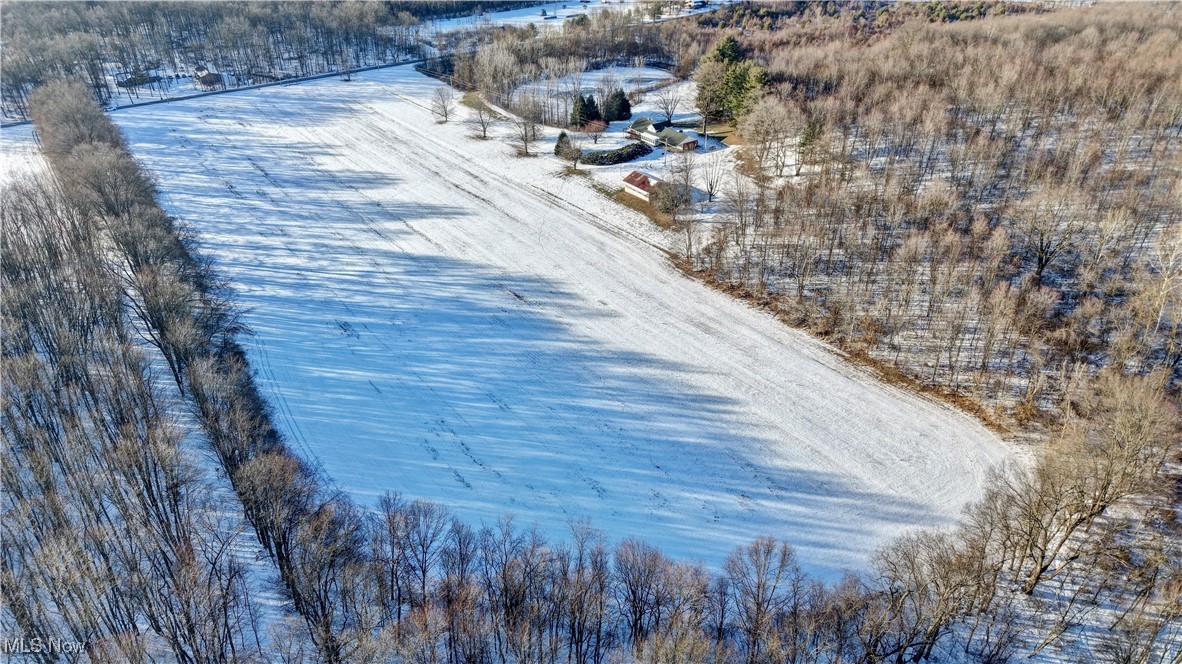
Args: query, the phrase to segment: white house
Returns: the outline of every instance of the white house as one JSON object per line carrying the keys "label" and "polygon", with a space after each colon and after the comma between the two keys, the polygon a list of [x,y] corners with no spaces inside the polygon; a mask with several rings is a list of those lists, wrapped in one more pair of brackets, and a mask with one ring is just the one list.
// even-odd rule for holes
{"label": "white house", "polygon": [[698,145],[697,139],[673,128],[666,122],[653,122],[650,118],[640,117],[633,121],[625,131],[630,136],[655,147],[659,146],[676,151],[692,151],[697,149]]}

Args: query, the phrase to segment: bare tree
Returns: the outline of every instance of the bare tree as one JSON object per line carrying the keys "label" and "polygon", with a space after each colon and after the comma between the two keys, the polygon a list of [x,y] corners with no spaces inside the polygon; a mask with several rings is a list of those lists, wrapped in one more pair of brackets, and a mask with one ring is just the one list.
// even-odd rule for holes
{"label": "bare tree", "polygon": [[625,539],[617,545],[614,558],[617,583],[616,598],[635,648],[659,625],[659,601],[662,594],[663,573],[666,563],[664,556],[656,549],[647,543],[633,539]]}
{"label": "bare tree", "polygon": [[290,588],[299,611],[306,619],[314,643],[325,661],[334,663],[348,661],[357,641],[348,634],[357,624],[358,597],[354,594],[358,589],[355,582],[363,577],[366,538],[364,517],[350,501],[337,497],[319,506],[300,523],[295,542]]}
{"label": "bare tree", "polygon": [[766,173],[771,165],[782,164],[784,160],[776,158],[786,143],[790,120],[788,112],[778,100],[769,96],[761,99],[744,117],[739,126],[739,130],[743,137],[748,151],[755,160],[760,174]]}
{"label": "bare tree", "polygon": [[970,610],[973,590],[973,577],[968,572],[969,559],[958,547],[954,536],[945,533],[923,532],[906,535],[893,542],[877,554],[874,564],[880,575],[875,591],[882,611],[877,617],[882,620],[875,654],[883,659],[894,658],[916,661],[927,659],[936,645],[955,620]]}
{"label": "bare tree", "polygon": [[455,95],[451,88],[446,86],[436,86],[433,92],[431,103],[431,113],[442,123],[446,123],[449,119],[455,107]]}
{"label": "bare tree", "polygon": [[582,133],[583,133],[591,138],[593,144],[596,144],[608,127],[607,123],[601,120],[593,120],[582,127]]}
{"label": "bare tree", "polygon": [[745,636],[743,645],[747,655],[746,660],[749,664],[762,660],[773,625],[774,617],[788,599],[783,591],[788,575],[793,574],[796,566],[794,552],[787,543],[777,542],[771,537],[755,539],[749,546],[737,548],[728,559],[725,566],[727,576],[733,590],[737,621]]}
{"label": "bare tree", "polygon": [[610,95],[615,91],[623,89],[623,84],[618,76],[614,67],[607,69],[600,77],[596,87],[597,99],[602,100],[607,100]]}
{"label": "bare tree", "polygon": [[679,109],[682,100],[682,96],[678,87],[674,85],[669,85],[661,88],[653,93],[653,97],[655,104],[658,109],[664,116],[666,122],[672,122],[673,117]]}
{"label": "bare tree", "polygon": [[570,162],[571,168],[577,170],[578,165],[584,154],[582,142],[579,138],[578,134],[572,133],[567,135],[564,145],[556,146],[560,148],[560,157]]}
{"label": "bare tree", "polygon": [[1018,222],[1015,227],[1024,243],[1024,249],[1033,262],[1035,285],[1041,284],[1046,269],[1062,254],[1074,248],[1084,228],[1083,216],[1085,212],[1083,202],[1072,192],[1061,189],[1048,189],[1040,191],[1022,204],[1017,214]]}
{"label": "bare tree", "polygon": [[490,106],[477,96],[474,106],[474,114],[471,123],[480,130],[480,139],[487,139],[488,131],[500,117]]}
{"label": "bare tree", "polygon": [[379,499],[377,523],[374,529],[373,561],[376,583],[385,621],[399,624],[402,620],[403,608],[409,601],[412,587],[409,553],[409,534],[408,507],[399,494],[387,492]]}
{"label": "bare tree", "polygon": [[425,606],[428,600],[428,586],[442,554],[447,530],[450,520],[446,508],[437,504],[417,499],[406,511],[405,548],[410,569],[418,591],[411,602],[415,606]]}
{"label": "bare tree", "polygon": [[707,195],[707,202],[713,201],[714,197],[718,194],[728,170],[726,163],[721,157],[707,154],[701,164],[700,171],[704,190]]}
{"label": "bare tree", "polygon": [[530,147],[538,138],[540,130],[539,118],[539,108],[535,100],[530,99],[521,104],[522,108],[518,111],[518,115],[513,119],[514,135],[520,156],[530,156]]}

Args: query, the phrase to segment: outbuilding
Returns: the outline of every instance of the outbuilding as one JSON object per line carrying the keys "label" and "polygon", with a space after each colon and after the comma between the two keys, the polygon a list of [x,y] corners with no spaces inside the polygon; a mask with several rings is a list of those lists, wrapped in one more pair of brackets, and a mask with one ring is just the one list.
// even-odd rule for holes
{"label": "outbuilding", "polygon": [[635,169],[624,178],[625,191],[647,202],[650,200],[650,196],[655,187],[662,182],[659,178]]}
{"label": "outbuilding", "polygon": [[209,88],[217,87],[223,85],[223,76],[219,73],[211,72],[204,66],[199,66],[195,69],[194,76],[195,80],[204,87]]}

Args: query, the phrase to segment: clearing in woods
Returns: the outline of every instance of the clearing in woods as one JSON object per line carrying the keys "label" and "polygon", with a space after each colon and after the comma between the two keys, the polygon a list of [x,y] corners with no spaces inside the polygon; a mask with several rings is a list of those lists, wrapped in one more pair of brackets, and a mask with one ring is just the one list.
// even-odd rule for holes
{"label": "clearing in woods", "polygon": [[[137,156],[157,176],[166,208],[189,224],[235,289],[253,335],[245,343],[285,433],[341,487],[368,505],[386,489],[441,502],[466,519],[490,524],[505,513],[557,536],[574,520],[587,518],[613,540],[636,534],[670,554],[718,565],[734,546],[766,533],[792,542],[806,570],[834,579],[845,568],[861,568],[876,546],[907,528],[952,523],[962,505],[977,496],[988,468],[1011,455],[998,437],[962,413],[875,381],[805,334],[677,272],[662,249],[676,241],[575,178],[562,178],[563,165],[551,157],[514,158],[506,124],[479,142],[461,122],[436,125],[427,107],[435,81],[402,67],[356,75],[353,81],[325,80],[114,112]],[[555,131],[534,148],[545,155]]]}

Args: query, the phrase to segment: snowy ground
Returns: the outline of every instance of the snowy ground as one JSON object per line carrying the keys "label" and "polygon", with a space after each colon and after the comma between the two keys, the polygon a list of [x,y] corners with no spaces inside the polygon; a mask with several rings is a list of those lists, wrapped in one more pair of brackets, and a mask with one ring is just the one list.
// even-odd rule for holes
{"label": "snowy ground", "polygon": [[[699,176],[695,181],[695,200],[700,203],[698,210],[705,213],[699,220],[711,220],[719,205],[719,199],[707,205],[700,174],[707,161],[720,160],[725,162],[728,174],[735,165],[733,150],[715,138],[708,138],[685,125],[700,122],[700,116],[693,108],[697,88],[692,80],[674,82],[671,72],[653,67],[607,67],[581,73],[578,77],[568,76],[525,84],[519,91],[549,99],[561,96],[564,100],[569,99],[576,87],[584,94],[594,94],[598,100],[604,99],[606,90],[618,87],[628,91],[642,90],[664,81],[672,82],[664,88],[677,100],[672,119],[682,131],[699,140],[695,163]],[[634,141],[625,131],[636,118],[647,117],[655,121],[663,121],[666,115],[659,107],[656,92],[640,94],[641,100],[632,106],[632,119],[611,122],[595,143],[589,135],[568,130],[569,137],[585,152],[601,151],[615,149]],[[679,161],[678,154],[658,148],[648,155],[626,163],[609,166],[580,165],[580,169],[590,174],[604,186],[619,187],[624,176],[634,169],[639,169],[663,179],[671,179]],[[569,104],[564,101],[559,110],[563,116],[569,113]]]}
{"label": "snowy ground", "polygon": [[[700,169],[708,159],[723,159],[733,166],[734,157],[733,150],[715,138],[708,138],[697,131],[682,125],[699,122],[701,117],[693,109],[696,88],[694,82],[686,80],[668,86],[668,91],[677,97],[678,101],[672,120],[679,125],[678,130],[698,139],[700,145],[696,151],[696,164]],[[632,119],[612,122],[597,143],[593,143],[586,137],[577,135],[583,149],[592,151],[616,148],[633,141],[626,133],[627,128],[637,118],[646,117],[657,122],[664,121],[665,115],[658,107],[655,93],[644,94],[642,100],[632,107]],[[585,167],[601,179],[607,174],[606,181],[617,185],[624,175],[637,168],[666,179],[672,177],[672,171],[677,165],[678,154],[658,147],[652,153],[634,161],[610,167]],[[627,79],[630,75],[630,68],[624,68],[615,75]],[[666,72],[662,72],[666,78],[671,76]]]}
{"label": "snowy ground", "polygon": [[[284,81],[268,81],[260,77],[236,76],[228,71],[215,72],[223,76],[226,85],[208,88],[198,83],[193,76],[195,65],[180,67],[165,67],[148,70],[147,74],[159,76],[160,80],[150,84],[128,88],[118,86],[117,81],[126,79],[130,75],[119,63],[106,63],[103,68],[110,96],[105,105],[107,110],[199,95],[216,94],[247,86],[282,84]],[[381,60],[369,57],[356,67],[372,67],[392,65],[396,62],[405,62],[411,59],[411,55],[401,55],[397,59]],[[281,63],[271,74],[286,78],[299,78],[299,70],[293,62]],[[28,118],[18,115],[12,108],[2,107],[0,111],[0,119],[6,122],[18,123],[26,122]],[[323,72],[312,76],[333,76],[336,72]]]}
{"label": "snowy ground", "polygon": [[0,186],[4,186],[11,180],[43,170],[46,165],[40,153],[39,148],[34,138],[34,128],[29,124],[0,129]]}
{"label": "snowy ground", "polygon": [[[432,21],[427,24],[433,29],[441,32],[487,25],[507,25],[521,27],[532,23],[540,29],[560,28],[566,19],[582,14],[589,14],[608,9],[622,11],[643,8],[643,3],[639,0],[595,0],[584,3],[577,0],[564,0],[531,7]],[[712,3],[696,9],[677,7],[662,16],[662,20],[714,10],[724,3]]]}
{"label": "snowy ground", "polygon": [[616,88],[629,92],[639,89],[643,89],[673,78],[670,72],[654,67],[630,67],[610,66],[548,80],[528,83],[517,89],[519,93],[549,94],[557,91],[563,94],[569,94],[577,87],[585,94],[593,94],[601,104],[604,93]]}
{"label": "snowy ground", "polygon": [[[565,19],[581,14],[589,14],[606,9],[629,10],[640,6],[639,0],[597,0],[588,3],[572,2],[556,2],[527,8],[429,21],[422,26],[426,42],[433,42],[433,33],[448,32],[460,29],[509,25],[520,27],[532,23],[544,28],[561,27]],[[112,95],[107,105],[108,110],[150,102],[206,93],[212,91],[198,83],[193,76],[195,64],[181,68],[167,67],[149,70],[146,74],[159,76],[160,80],[152,84],[128,88],[119,87],[116,82],[127,78],[132,74],[116,63],[107,63],[104,75]],[[661,20],[711,11],[718,8],[721,3],[713,3],[694,9],[679,7],[664,15]],[[259,82],[252,79],[239,80],[231,71],[219,71],[216,66],[203,63],[223,76],[227,87],[232,88]],[[291,76],[297,75],[294,62],[285,67],[282,62],[276,71]],[[3,120],[15,122],[24,120],[1,110]],[[361,67],[385,64],[375,60],[362,63]],[[404,60],[411,56],[400,56]],[[435,51],[428,46],[430,53]]]}
{"label": "snowy ground", "polygon": [[237,290],[255,336],[247,341],[264,390],[275,404],[281,428],[341,486],[367,505],[386,489],[437,500],[469,519],[490,523],[507,511],[553,535],[563,532],[569,519],[588,518],[615,539],[638,534],[675,555],[717,565],[733,547],[763,533],[793,542],[806,568],[832,579],[845,568],[861,568],[877,544],[910,527],[951,523],[961,505],[977,495],[986,471],[1011,453],[997,437],[963,414],[876,382],[803,334],[670,268],[662,248],[674,241],[637,214],[607,200],[551,157],[515,158],[503,126],[492,141],[473,140],[470,126],[434,123],[425,105],[436,82],[402,67],[359,75],[351,82],[330,79],[115,112],[138,157],[156,174],[167,209],[191,224]]}

